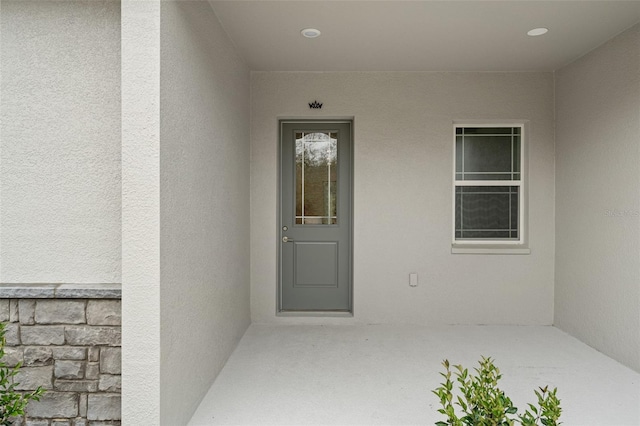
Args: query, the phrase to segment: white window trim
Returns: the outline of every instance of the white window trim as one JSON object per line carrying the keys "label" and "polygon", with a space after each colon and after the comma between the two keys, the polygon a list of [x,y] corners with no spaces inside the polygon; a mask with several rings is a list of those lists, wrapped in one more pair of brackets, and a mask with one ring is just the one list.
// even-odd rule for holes
{"label": "white window trim", "polygon": [[[528,213],[528,165],[527,161],[528,135],[528,120],[505,120],[495,121],[485,120],[479,121],[478,120],[453,121],[453,156],[452,179],[452,204],[451,249],[452,254],[530,254],[527,235]],[[520,164],[520,181],[493,180],[489,181],[456,181],[456,129],[463,127],[520,127],[521,131]],[[455,198],[457,186],[516,186],[520,187],[519,212],[518,240],[455,240]]]}

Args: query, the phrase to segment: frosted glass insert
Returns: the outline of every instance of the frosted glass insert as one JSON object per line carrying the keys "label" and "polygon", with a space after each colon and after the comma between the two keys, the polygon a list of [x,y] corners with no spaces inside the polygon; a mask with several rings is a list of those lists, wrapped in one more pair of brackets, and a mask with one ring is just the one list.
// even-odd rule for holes
{"label": "frosted glass insert", "polygon": [[295,223],[299,225],[326,225],[337,224],[337,141],[337,132],[295,132],[296,163],[296,218]]}

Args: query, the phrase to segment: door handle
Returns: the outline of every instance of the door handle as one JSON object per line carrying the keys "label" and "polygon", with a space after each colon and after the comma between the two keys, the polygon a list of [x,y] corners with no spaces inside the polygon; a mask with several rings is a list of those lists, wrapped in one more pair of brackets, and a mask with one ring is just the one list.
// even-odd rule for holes
{"label": "door handle", "polygon": [[286,236],[285,235],[282,239],[283,242],[285,243],[289,242],[293,242],[293,239],[290,238]]}

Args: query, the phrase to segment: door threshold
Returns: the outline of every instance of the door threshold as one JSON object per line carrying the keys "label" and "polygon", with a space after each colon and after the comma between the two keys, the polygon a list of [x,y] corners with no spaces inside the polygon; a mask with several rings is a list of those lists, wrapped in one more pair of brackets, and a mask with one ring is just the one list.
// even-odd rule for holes
{"label": "door threshold", "polygon": [[351,311],[337,310],[330,311],[330,310],[317,311],[307,310],[284,310],[279,312],[275,315],[282,317],[346,317],[353,317],[353,313]]}

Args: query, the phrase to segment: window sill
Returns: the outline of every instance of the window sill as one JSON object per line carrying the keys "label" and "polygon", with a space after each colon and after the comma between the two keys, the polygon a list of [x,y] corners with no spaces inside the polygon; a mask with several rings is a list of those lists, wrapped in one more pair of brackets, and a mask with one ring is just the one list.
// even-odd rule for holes
{"label": "window sill", "polygon": [[283,317],[333,317],[352,318],[354,313],[348,311],[280,311],[276,313],[276,316]]}
{"label": "window sill", "polygon": [[530,248],[521,246],[503,245],[471,245],[453,244],[451,248],[451,254],[474,254],[507,255],[529,255],[531,252]]}

